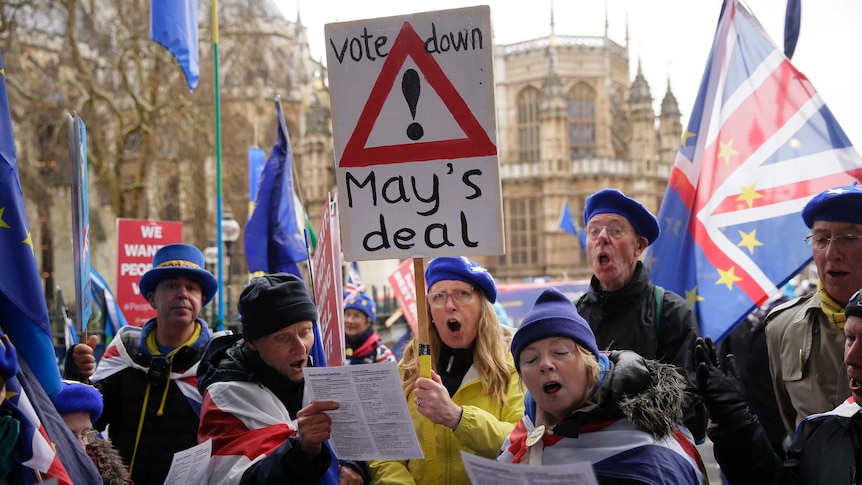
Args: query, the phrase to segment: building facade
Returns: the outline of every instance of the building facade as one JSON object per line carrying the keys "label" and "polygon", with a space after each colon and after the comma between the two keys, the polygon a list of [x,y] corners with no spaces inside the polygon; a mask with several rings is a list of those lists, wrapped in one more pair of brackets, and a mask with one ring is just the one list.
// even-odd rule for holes
{"label": "building facade", "polygon": [[589,278],[591,271],[578,239],[559,228],[562,204],[567,203],[574,217],[576,226],[583,226],[582,216],[585,198],[601,188],[617,188],[640,201],[657,216],[682,132],[681,115],[669,84],[658,117],[654,111],[651,90],[638,65],[637,76],[631,81],[627,38],[623,46],[609,38],[606,27],[604,36],[557,36],[552,15],[549,36],[496,47],[495,56],[496,99],[506,245],[506,255],[481,259],[498,280],[511,282],[542,278],[557,280]]}
{"label": "building facade", "polygon": [[[552,13],[549,36],[495,47],[494,58],[498,136],[506,246],[506,254],[498,257],[477,257],[501,283],[538,279],[562,280],[590,278],[591,268],[577,238],[559,228],[562,204],[567,203],[580,227],[585,198],[601,188],[615,187],[640,201],[657,216],[682,134],[681,114],[669,82],[657,116],[651,89],[638,64],[636,76],[630,81],[629,38],[619,45],[606,34],[599,36],[557,36]],[[329,129],[320,124],[304,151],[302,169],[309,182],[304,186],[309,214],[322,209],[326,191],[334,189],[333,163],[330,153],[317,149],[331,145]],[[391,265],[378,277],[364,275],[385,263],[375,261],[359,265],[365,281],[385,285],[385,276],[393,271]]]}
{"label": "building facade", "polygon": [[[557,36],[552,15],[549,36],[495,47],[495,81],[506,247],[506,255],[478,258],[501,283],[536,279],[565,280],[586,278],[592,273],[577,238],[559,228],[561,206],[566,202],[580,225],[585,197],[601,188],[616,187],[641,201],[657,215],[682,132],[681,116],[669,83],[657,116],[649,84],[639,70],[632,81],[627,37],[622,44],[603,36]],[[221,1],[221,115],[224,205],[241,224],[249,217],[247,148],[258,145],[269,154],[277,132],[272,99],[281,96],[292,144],[295,182],[313,228],[318,228],[328,196],[336,196],[330,104],[325,65],[310,56],[307,31],[299,15],[288,21],[271,0]],[[118,216],[184,221],[184,240],[203,248],[215,238],[216,176],[212,136],[204,134],[193,140],[178,134],[160,133],[161,141],[169,140],[179,149],[159,151],[142,185],[143,204],[130,216],[108,198],[92,177],[90,195],[92,264],[113,284],[117,259],[115,221]],[[23,88],[10,90],[20,163],[43,168],[22,170],[31,224],[48,292],[56,286],[66,289],[67,302],[73,299],[71,231],[63,138],[55,120],[32,119]],[[66,93],[75,102],[63,41],[65,33],[60,12],[45,16],[45,28],[25,27],[34,33],[26,37],[10,29],[0,34],[9,79],[28,87],[43,76],[46,92]],[[212,85],[207,85],[210,48],[201,36],[201,88],[186,101],[204,113],[211,109]],[[96,28],[98,8],[84,25],[93,46],[80,39],[82,52],[98,67],[114,46],[106,44],[102,53],[94,42],[112,38]],[[367,286],[385,287],[398,262],[360,261],[360,270]],[[245,281],[244,247],[241,238],[234,247],[233,294],[238,295]],[[132,174],[141,167],[130,154],[140,146],[130,142],[114,157],[120,172]],[[39,179],[48,190],[41,192],[27,188],[30,181]],[[64,99],[54,108],[42,110],[61,119]],[[201,33],[213,22],[209,15],[201,14]],[[107,122],[104,131],[121,130],[116,123]],[[132,106],[131,98],[123,96],[118,104]],[[97,112],[83,113],[94,121]],[[53,123],[51,132],[39,128]],[[39,0],[51,9],[56,4]],[[208,12],[204,1],[199,12]]]}

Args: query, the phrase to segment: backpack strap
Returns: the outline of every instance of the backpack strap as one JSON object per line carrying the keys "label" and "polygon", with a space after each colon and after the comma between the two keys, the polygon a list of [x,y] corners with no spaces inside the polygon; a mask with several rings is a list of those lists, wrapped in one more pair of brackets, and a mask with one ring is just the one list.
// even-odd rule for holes
{"label": "backpack strap", "polygon": [[661,316],[662,304],[664,293],[663,287],[656,285],[655,288],[656,313],[655,320],[655,327],[657,336],[659,336],[661,331]]}

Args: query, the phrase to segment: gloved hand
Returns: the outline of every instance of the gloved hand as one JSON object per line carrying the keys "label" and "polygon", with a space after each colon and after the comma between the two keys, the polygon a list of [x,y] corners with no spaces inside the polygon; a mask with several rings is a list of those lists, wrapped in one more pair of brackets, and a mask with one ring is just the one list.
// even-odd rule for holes
{"label": "gloved hand", "polygon": [[735,377],[726,374],[720,370],[714,344],[708,336],[705,341],[699,337],[696,341],[695,353],[697,386],[702,399],[706,405],[710,419],[723,430],[733,430],[749,422],[753,417],[749,411],[747,402],[739,384]]}
{"label": "gloved hand", "polygon": [[608,356],[612,364],[610,371],[602,382],[600,390],[600,402],[615,405],[619,398],[625,395],[634,395],[645,391],[649,386],[651,381],[650,374],[642,357],[634,351],[612,351]]}

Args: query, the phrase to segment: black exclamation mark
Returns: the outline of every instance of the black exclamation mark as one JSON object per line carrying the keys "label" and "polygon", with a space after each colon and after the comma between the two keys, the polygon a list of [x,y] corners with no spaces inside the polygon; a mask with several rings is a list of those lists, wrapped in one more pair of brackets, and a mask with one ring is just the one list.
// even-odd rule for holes
{"label": "black exclamation mark", "polygon": [[[413,119],[415,120],[417,103],[420,93],[420,79],[417,71],[413,69],[407,69],[404,73],[402,79],[402,91],[407,102]],[[418,140],[423,136],[424,132],[422,126],[414,121],[407,128],[406,133],[409,138],[414,141]]]}

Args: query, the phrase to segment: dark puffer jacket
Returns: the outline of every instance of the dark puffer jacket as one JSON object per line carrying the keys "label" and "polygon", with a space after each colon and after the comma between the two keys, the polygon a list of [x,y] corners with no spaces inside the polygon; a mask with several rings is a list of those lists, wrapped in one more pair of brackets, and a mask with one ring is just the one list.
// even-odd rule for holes
{"label": "dark puffer jacket", "polygon": [[699,331],[688,303],[678,295],[668,291],[662,291],[660,322],[656,326],[656,287],[649,279],[643,264],[639,261],[631,281],[620,290],[609,292],[602,290],[595,275],[591,281],[590,290],[577,301],[577,310],[589,323],[594,333],[600,350],[632,350],[646,358],[677,366],[687,379],[684,422],[698,443],[706,436],[707,413],[695,386],[695,369],[692,351]]}
{"label": "dark puffer jacket", "polygon": [[[302,405],[305,382],[293,382],[265,363],[257,352],[250,349],[241,335],[230,335],[213,339],[207,349],[198,369],[198,387],[204,398],[199,440],[213,439],[213,455],[219,455],[220,464],[232,463],[229,469],[209,470],[211,484],[216,472],[220,474],[221,483],[225,483],[227,474],[235,471],[241,475],[236,482],[243,485],[276,483],[333,484],[339,482],[339,466],[350,466],[363,477],[364,483],[368,483],[370,475],[367,463],[344,460],[334,461],[328,442],[317,457],[309,460],[302,451],[300,439],[296,436],[289,436],[273,450],[263,450],[276,433],[288,434],[287,429],[295,429],[295,424],[277,421],[288,418],[294,420]],[[244,400],[245,406],[234,403],[234,409],[227,411],[219,408],[219,398],[213,399],[212,388],[219,388],[217,395],[222,396],[229,395],[231,389],[245,388],[246,383],[254,384],[254,396],[271,403],[275,400],[281,403],[277,412],[269,415],[253,402]],[[264,427],[279,428],[263,440],[259,437],[266,435],[262,428],[256,428],[241,417],[242,412],[247,416],[266,416]],[[242,453],[254,456],[265,454],[266,458],[249,463]],[[249,441],[240,448],[236,445],[243,440]],[[230,423],[243,423],[233,428]],[[241,455],[236,454],[237,449],[242,449]]]}

